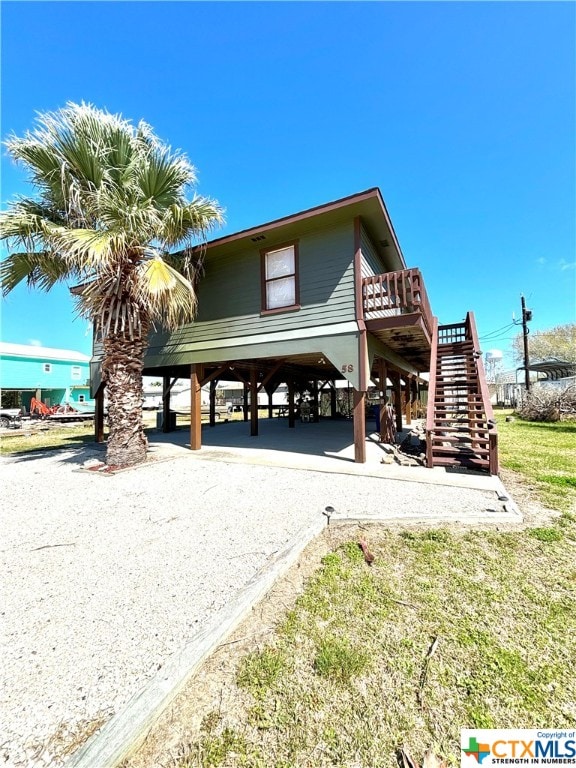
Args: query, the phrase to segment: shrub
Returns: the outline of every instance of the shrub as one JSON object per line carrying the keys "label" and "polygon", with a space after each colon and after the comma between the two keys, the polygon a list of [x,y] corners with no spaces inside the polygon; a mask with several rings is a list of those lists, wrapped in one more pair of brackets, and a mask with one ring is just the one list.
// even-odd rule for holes
{"label": "shrub", "polygon": [[529,421],[556,422],[563,417],[576,415],[576,387],[572,386],[562,391],[546,388],[540,386],[527,393],[521,406],[518,410],[518,414],[521,418]]}

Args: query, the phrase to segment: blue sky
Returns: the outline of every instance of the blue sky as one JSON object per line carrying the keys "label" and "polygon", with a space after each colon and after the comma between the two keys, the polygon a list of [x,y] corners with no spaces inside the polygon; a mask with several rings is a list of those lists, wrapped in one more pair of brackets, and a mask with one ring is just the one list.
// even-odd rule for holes
{"label": "blue sky", "polygon": [[[227,222],[219,236],[376,186],[381,188],[407,262],[422,269],[432,306],[441,323],[457,322],[473,309],[485,351],[491,347],[507,351],[516,328],[506,328],[519,313],[521,292],[534,313],[533,331],[575,321],[576,271],[576,118],[576,4],[564,2],[2,2],[2,137],[31,128],[36,113],[82,100],[152,125],[162,139],[185,151],[199,171],[198,192],[216,198],[225,206]],[[2,337],[4,341],[70,348],[89,353],[91,341],[85,321],[73,321],[73,307],[64,286],[45,296],[21,287],[2,302]],[[2,153],[2,203],[30,191],[24,174]]]}

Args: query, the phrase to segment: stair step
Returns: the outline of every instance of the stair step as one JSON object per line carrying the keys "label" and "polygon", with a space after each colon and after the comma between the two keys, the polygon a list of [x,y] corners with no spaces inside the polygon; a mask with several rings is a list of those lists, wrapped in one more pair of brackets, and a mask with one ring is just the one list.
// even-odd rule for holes
{"label": "stair step", "polygon": [[460,450],[454,446],[433,446],[432,451],[432,455],[435,456],[446,455],[456,457],[471,458],[476,457],[481,458],[489,456],[489,449],[480,447],[472,449],[467,447],[466,450]]}
{"label": "stair step", "polygon": [[434,408],[435,412],[465,412],[469,410],[476,412],[484,412],[483,406],[480,402],[476,403],[469,403],[465,401],[455,402],[451,402],[440,400],[434,402]]}
{"label": "stair step", "polygon": [[[488,446],[489,440],[488,438],[482,438],[464,435],[439,435],[431,437],[431,441],[434,447],[433,449],[446,443],[451,443],[455,446],[459,445],[470,448],[475,452],[476,446],[481,450]],[[474,441],[475,445],[471,446]]]}
{"label": "stair step", "polygon": [[443,431],[443,432],[460,429],[469,431],[470,434],[480,434],[489,432],[488,428],[480,421],[472,421],[472,423],[468,419],[465,425],[457,426],[452,423],[437,423],[430,432],[435,435],[439,431]]}
{"label": "stair step", "polygon": [[453,354],[465,354],[474,350],[474,345],[472,341],[463,341],[459,342],[439,343],[437,348],[440,355]]}
{"label": "stair step", "polygon": [[469,412],[477,416],[482,413],[484,413],[484,406],[480,403],[450,403],[442,400],[434,401],[434,413],[440,414],[443,413],[455,413],[464,414]]}
{"label": "stair step", "polygon": [[463,462],[459,458],[449,457],[433,457],[433,466],[462,467],[472,469],[488,469],[490,465],[488,460],[478,458]]}
{"label": "stair step", "polygon": [[464,377],[477,376],[476,372],[472,369],[460,368],[454,368],[438,367],[436,371],[437,378],[446,378],[450,377],[459,378]]}
{"label": "stair step", "polygon": [[459,411],[471,409],[475,411],[480,410],[484,411],[481,401],[469,401],[465,399],[446,398],[448,399],[439,398],[434,401],[434,409],[447,410],[455,409]]}
{"label": "stair step", "polygon": [[477,374],[475,370],[457,369],[436,369],[436,380],[447,378],[477,378]]}
{"label": "stair step", "polygon": [[452,377],[446,377],[442,376],[436,383],[436,388],[467,388],[471,386],[478,386],[478,380],[474,377],[468,377],[462,376],[462,379],[456,380]]}
{"label": "stair step", "polygon": [[489,432],[487,427],[476,426],[472,427],[467,424],[465,425],[451,425],[441,426],[435,425],[433,429],[429,431],[434,435],[439,431],[446,432],[451,432],[474,435],[481,435]]}
{"label": "stair step", "polygon": [[461,397],[476,397],[481,396],[481,391],[469,391],[470,387],[467,385],[458,386],[451,384],[440,385],[436,390],[440,390],[440,395],[444,397],[449,396],[449,390],[455,390],[456,394]]}

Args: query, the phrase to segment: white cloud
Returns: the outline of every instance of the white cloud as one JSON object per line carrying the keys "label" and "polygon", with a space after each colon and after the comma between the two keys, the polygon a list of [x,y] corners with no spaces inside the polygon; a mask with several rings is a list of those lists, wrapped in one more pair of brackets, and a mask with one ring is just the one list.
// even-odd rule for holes
{"label": "white cloud", "polygon": [[559,263],[559,267],[561,271],[564,271],[576,268],[576,261],[574,262],[566,262],[563,258]]}
{"label": "white cloud", "polygon": [[546,259],[543,257],[541,257],[536,260],[536,263],[540,265],[544,265],[546,263]]}
{"label": "white cloud", "polygon": [[40,340],[36,339],[29,339],[28,342],[29,345],[34,346],[40,347],[44,345],[42,343]]}

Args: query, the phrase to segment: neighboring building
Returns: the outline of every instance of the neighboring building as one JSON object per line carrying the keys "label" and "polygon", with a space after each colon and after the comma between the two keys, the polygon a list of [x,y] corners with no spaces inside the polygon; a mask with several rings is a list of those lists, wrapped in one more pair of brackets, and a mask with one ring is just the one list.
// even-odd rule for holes
{"label": "neighboring building", "polygon": [[[576,363],[554,359],[536,362],[529,365],[531,387],[543,387],[562,391],[576,385]],[[515,408],[521,404],[524,398],[526,389],[525,384],[525,371],[524,367],[498,373],[495,386],[495,401],[498,405]]]}
{"label": "neighboring building", "polygon": [[[368,389],[376,385],[385,394],[387,377],[392,383],[397,428],[401,428],[404,407],[409,421],[414,400],[419,399],[418,383],[431,371],[427,428],[429,465],[462,465],[495,470],[495,435],[490,436],[492,413],[473,317],[470,312],[464,322],[439,327],[430,306],[420,270],[408,268],[379,190],[375,188],[211,241],[198,252],[203,257],[204,273],[198,284],[198,314],[195,321],[172,333],[152,333],[143,374],[164,377],[164,408],[168,410],[170,385],[176,379],[187,377],[195,397],[191,413],[191,448],[200,448],[202,388],[209,385],[211,398],[216,402],[217,386],[238,381],[246,391],[244,402],[257,403],[261,392],[271,396],[282,383],[287,389],[288,427],[295,426],[295,405],[300,392],[309,392],[313,407],[317,404],[320,390],[331,392],[333,416],[338,382],[351,385],[353,405],[353,433],[356,461],[365,462],[365,410]],[[100,377],[100,344],[96,343],[91,366],[93,392],[103,398]],[[251,406],[250,433],[258,435],[258,409]]]}
{"label": "neighboring building", "polygon": [[3,392],[10,391],[19,393],[20,403],[28,412],[32,396],[49,406],[69,404],[73,407],[78,403],[95,404],[90,394],[90,372],[89,367],[90,357],[75,351],[37,346],[0,342],[0,387]]}

